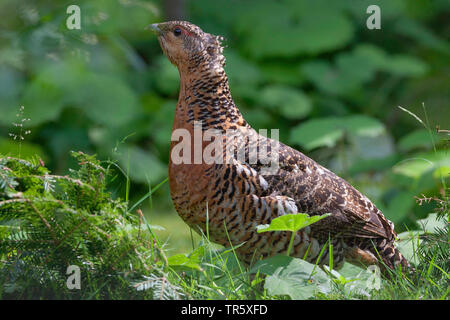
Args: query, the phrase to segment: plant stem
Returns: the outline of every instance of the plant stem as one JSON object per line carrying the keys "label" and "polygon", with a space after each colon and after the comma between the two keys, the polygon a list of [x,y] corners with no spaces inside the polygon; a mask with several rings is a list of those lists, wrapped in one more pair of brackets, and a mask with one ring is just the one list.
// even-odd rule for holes
{"label": "plant stem", "polygon": [[293,242],[295,237],[296,232],[291,232],[291,236],[289,244],[287,251],[287,256],[290,256],[291,251],[293,246]]}

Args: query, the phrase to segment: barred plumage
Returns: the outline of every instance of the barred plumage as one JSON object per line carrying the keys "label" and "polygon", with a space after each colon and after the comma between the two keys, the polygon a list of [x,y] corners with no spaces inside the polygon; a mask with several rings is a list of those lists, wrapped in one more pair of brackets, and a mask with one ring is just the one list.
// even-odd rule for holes
{"label": "barred plumage", "polygon": [[[177,66],[180,74],[180,93],[172,130],[182,129],[189,133],[192,146],[184,150],[192,160],[199,151],[195,145],[196,123],[202,122],[201,133],[214,128],[222,134],[213,139],[222,141],[222,149],[216,149],[213,154],[220,160],[210,164],[203,159],[198,163],[177,163],[171,158],[169,165],[170,190],[175,208],[184,221],[194,229],[206,231],[206,211],[209,216],[209,233],[213,241],[228,246],[230,240],[234,245],[242,244],[237,250],[243,260],[249,263],[259,258],[286,252],[289,241],[287,232],[257,233],[255,226],[268,223],[274,218],[287,213],[303,212],[312,215],[331,213],[329,217],[299,231],[294,240],[293,255],[302,258],[306,255],[306,260],[315,263],[322,249],[326,244],[319,264],[325,264],[329,261],[327,240],[332,240],[334,268],[339,268],[346,261],[363,265],[378,264],[393,268],[399,265],[406,268],[409,264],[394,245],[396,235],[393,225],[370,200],[344,180],[298,151],[280,143],[276,150],[272,139],[260,136],[245,120],[232,99],[224,69],[225,60],[220,38],[204,32],[197,26],[183,21],[173,21],[153,25],[163,50],[171,62]],[[279,166],[274,173],[264,172],[265,164],[259,159],[252,162],[249,155],[254,148],[257,152],[267,150],[267,157],[277,156]],[[231,148],[244,153],[244,158],[235,157],[227,158],[225,152]],[[212,139],[200,141],[201,156],[210,146]],[[233,132],[233,139],[227,139],[226,130]],[[175,150],[178,141],[172,141],[171,152]]]}

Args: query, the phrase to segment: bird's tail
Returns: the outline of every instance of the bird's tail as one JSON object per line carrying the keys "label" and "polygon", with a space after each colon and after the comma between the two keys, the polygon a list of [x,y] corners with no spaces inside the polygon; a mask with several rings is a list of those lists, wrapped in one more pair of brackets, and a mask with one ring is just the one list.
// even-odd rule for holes
{"label": "bird's tail", "polygon": [[374,246],[371,248],[372,253],[381,261],[377,264],[380,266],[383,273],[388,276],[390,273],[389,269],[394,270],[401,267],[402,273],[410,273],[414,271],[414,269],[400,251],[395,245],[393,241],[390,241],[386,239],[381,239],[376,241]]}
{"label": "bird's tail", "polygon": [[382,238],[383,239],[371,240],[370,243],[361,244],[347,249],[346,254],[346,261],[356,265],[368,267],[370,265],[377,265],[380,269],[383,275],[391,279],[391,271],[401,268],[403,274],[409,274],[414,272],[414,269],[407,260],[401,253],[392,240],[390,242],[388,239]]}

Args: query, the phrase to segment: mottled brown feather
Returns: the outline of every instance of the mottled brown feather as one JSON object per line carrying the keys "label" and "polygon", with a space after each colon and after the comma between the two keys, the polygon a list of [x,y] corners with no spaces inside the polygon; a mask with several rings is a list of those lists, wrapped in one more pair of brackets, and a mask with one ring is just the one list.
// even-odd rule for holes
{"label": "mottled brown feather", "polygon": [[[358,264],[371,264],[383,262],[390,269],[400,264],[405,268],[408,264],[394,245],[395,233],[393,224],[385,218],[372,202],[344,180],[295,149],[280,143],[278,149],[272,150],[272,140],[260,136],[245,120],[232,99],[228,84],[228,79],[224,69],[225,59],[222,53],[221,38],[204,32],[200,28],[185,21],[171,21],[157,25],[160,44],[170,61],[177,66],[180,74],[180,91],[172,130],[183,129],[194,135],[194,122],[201,121],[203,131],[210,129],[224,130],[231,129],[236,133],[236,140],[228,141],[223,135],[224,148],[233,147],[246,150],[246,155],[251,147],[250,137],[258,137],[257,148],[268,148],[270,154],[277,151],[280,166],[274,174],[264,174],[262,162],[253,163],[247,159],[224,159],[224,163],[175,164],[171,156],[169,164],[169,177],[171,194],[175,208],[184,221],[198,232],[206,232],[206,211],[208,215],[209,232],[212,240],[223,245],[241,245],[237,250],[243,260],[250,263],[255,259],[285,252],[290,241],[287,232],[256,233],[256,225],[269,223],[274,218],[287,213],[303,212],[312,215],[331,213],[329,217],[299,231],[295,237],[293,255],[315,263],[324,247],[319,264],[328,264],[328,240],[333,245],[334,267],[339,268],[345,260]],[[205,149],[211,142],[202,142],[201,151]],[[181,35],[174,35],[175,27],[182,30]],[[172,141],[171,152],[177,143]],[[195,151],[192,142],[191,155]]]}

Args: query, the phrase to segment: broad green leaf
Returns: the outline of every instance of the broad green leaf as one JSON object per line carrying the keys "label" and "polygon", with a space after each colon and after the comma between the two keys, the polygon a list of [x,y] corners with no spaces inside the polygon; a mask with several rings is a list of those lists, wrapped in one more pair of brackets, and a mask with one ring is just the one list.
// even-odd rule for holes
{"label": "broad green leaf", "polygon": [[156,88],[161,92],[165,94],[175,96],[179,89],[180,76],[176,67],[170,63],[170,62],[165,56],[161,55],[157,60],[156,64],[155,77],[154,77],[156,84]]}
{"label": "broad green leaf", "polygon": [[361,43],[354,47],[353,54],[365,60],[367,64],[373,68],[377,69],[381,68],[385,65],[387,58],[387,54],[382,48],[372,44],[366,43]]}
{"label": "broad green leaf", "polygon": [[252,269],[253,273],[259,271],[267,276],[264,287],[270,295],[286,295],[295,300],[299,300],[308,299],[314,296],[317,292],[327,293],[331,291],[331,281],[327,274],[318,267],[305,261],[300,259],[283,256],[278,255],[258,262]]}
{"label": "broad green leaf", "polygon": [[384,71],[399,75],[406,76],[412,76],[416,77],[420,76],[424,74],[428,71],[428,67],[426,63],[415,57],[406,55],[392,55],[389,59],[385,64],[382,69]]}
{"label": "broad green leaf", "polygon": [[30,125],[37,125],[50,120],[54,120],[57,118],[64,107],[64,91],[59,85],[44,73],[42,76],[38,76],[35,80],[28,85],[24,92],[23,103],[26,106],[27,116],[30,120]]}
{"label": "broad green leaf", "polygon": [[305,117],[311,110],[311,102],[307,95],[306,95],[301,91],[288,86],[278,85],[272,85],[264,88],[260,93],[258,101],[259,104],[270,108],[274,110],[279,110],[282,115],[289,119],[297,119]]}
{"label": "broad green leaf", "polygon": [[270,83],[275,83],[293,86],[302,85],[305,81],[305,80],[299,69],[297,64],[279,62],[275,61],[276,62],[266,62],[260,65],[260,69],[266,80]]}
{"label": "broad green leaf", "polygon": [[251,61],[246,59],[236,51],[232,50],[226,50],[226,64],[225,68],[231,85],[240,86],[256,86],[265,80],[258,66]]}
{"label": "broad green leaf", "polygon": [[195,269],[201,271],[202,269],[199,264],[199,261],[195,259],[191,259],[185,255],[183,254],[177,254],[168,258],[168,263],[170,267],[182,267],[186,268]]}
{"label": "broad green leaf", "polygon": [[113,77],[99,73],[91,72],[80,60],[69,60],[45,66],[42,71],[25,91],[23,101],[30,123],[34,125],[56,119],[64,107],[71,106],[85,111],[86,116],[96,123],[116,127],[128,122],[136,116],[138,106],[138,102],[134,92],[118,77]]}
{"label": "broad green leaf", "polygon": [[350,134],[354,134],[359,136],[368,137],[376,137],[382,134],[385,130],[384,126],[381,122],[374,118],[369,117],[364,115],[354,115],[343,118],[343,126]]}
{"label": "broad green leaf", "polygon": [[205,247],[201,246],[200,246],[188,255],[182,254],[177,254],[170,257],[168,257],[168,260],[169,266],[174,267],[178,267],[194,269],[201,271],[202,271],[201,265],[200,267],[202,257],[205,253]]}
{"label": "broad green leaf", "polygon": [[134,92],[123,82],[118,78],[114,78],[104,75],[88,74],[83,82],[79,84],[75,91],[72,95],[71,99],[79,108],[84,110],[86,114],[92,121],[112,127],[116,127],[124,124],[130,121],[136,116],[138,109],[138,102]]}
{"label": "broad green leaf", "polygon": [[332,147],[347,133],[350,135],[356,135],[364,137],[375,137],[382,134],[385,130],[383,124],[373,118],[362,115],[352,115],[354,116],[338,117],[333,117],[313,119],[302,123],[296,127],[291,131],[290,142],[298,144],[309,150],[319,147]]}
{"label": "broad green leaf", "polygon": [[[257,59],[269,57],[291,57],[302,53],[315,54],[326,52],[343,47],[350,41],[353,36],[354,28],[347,16],[339,9],[333,10],[312,5],[307,2],[302,3],[302,8],[291,8],[278,2],[268,1],[244,1],[247,10],[239,10],[243,13],[236,20],[235,27],[236,33],[245,34],[247,40],[241,44],[244,51]],[[328,28],[322,28],[325,23]],[[254,10],[255,6],[259,10]],[[238,1],[235,5],[239,6]],[[261,19],[262,14],[265,18]]]}
{"label": "broad green leaf", "polygon": [[[378,132],[375,125],[372,132],[368,131],[364,134],[358,133],[360,134],[349,134],[348,136],[349,144],[348,149],[353,151],[354,157],[358,159],[378,159],[382,159],[391,156],[394,152],[395,146],[392,138],[387,131],[384,131],[382,126],[380,127],[382,131]],[[372,133],[372,135],[368,134]]]}
{"label": "broad green leaf", "polygon": [[424,74],[428,68],[426,64],[421,60],[413,56],[403,54],[391,55],[382,49],[371,44],[360,44],[353,51],[354,55],[358,56],[365,60],[368,65],[377,70],[404,76],[418,76]]}
{"label": "broad green leaf", "polygon": [[226,56],[227,62],[225,68],[229,81],[231,90],[234,96],[239,96],[243,98],[250,98],[254,100],[260,94],[258,87],[265,79],[258,66],[253,62],[244,58],[244,57],[234,50],[226,50]]}
{"label": "broad green leaf", "polygon": [[438,219],[436,213],[431,213],[424,219],[417,220],[417,224],[419,225],[420,230],[412,230],[403,232],[398,235],[398,247],[401,253],[410,261],[414,263],[420,263],[416,252],[418,247],[424,240],[419,237],[426,233],[435,233],[437,228],[444,228],[448,222],[444,219]]}
{"label": "broad green leaf", "polygon": [[433,174],[433,178],[438,179],[443,178],[448,179],[446,178],[450,177],[450,165],[443,165],[434,170]]}
{"label": "broad green leaf", "polygon": [[434,233],[436,230],[436,228],[444,228],[447,224],[446,220],[445,218],[441,219],[438,219],[438,217],[436,213],[430,213],[425,219],[421,219],[417,220],[417,224],[421,227],[422,230],[429,233]]}
{"label": "broad green leaf", "polygon": [[372,65],[368,64],[366,59],[363,57],[354,53],[355,52],[347,53],[345,52],[338,55],[335,60],[336,67],[343,78],[339,79],[352,82],[353,86],[357,86],[363,83],[367,82],[373,78],[375,69]]}
{"label": "broad green leaf", "polygon": [[[400,174],[414,179],[418,179],[424,174],[428,172],[432,173],[436,170],[442,167],[446,168],[450,167],[450,155],[445,151],[438,151],[436,152],[432,152],[425,154],[418,154],[410,158],[408,158],[395,165],[392,169],[394,173]],[[443,178],[446,178],[450,176],[450,172],[442,169]]]}
{"label": "broad green leaf", "polygon": [[362,172],[371,172],[376,171],[391,170],[392,166],[398,163],[400,156],[397,154],[392,154],[392,155],[381,158],[372,157],[367,159],[355,159],[355,160],[348,169],[349,174],[352,176]]}
{"label": "broad green leaf", "polygon": [[327,61],[325,61],[318,59],[316,59],[305,63],[300,66],[300,70],[302,74],[318,88],[322,91],[328,93],[335,95],[348,91],[350,87],[335,68]]}
{"label": "broad green leaf", "polygon": [[340,118],[334,117],[330,117],[326,118],[312,119],[304,122],[297,126],[291,131],[290,138],[290,143],[298,144],[309,150],[319,147],[333,147],[336,143],[339,140],[343,137],[344,131],[337,124]]}
{"label": "broad green leaf", "polygon": [[376,70],[365,58],[355,54],[354,51],[350,53],[342,53],[336,56],[334,65],[327,61],[323,61],[318,59],[307,62],[300,66],[300,69],[303,75],[322,91],[334,95],[344,95],[358,89],[362,85],[372,79]]}
{"label": "broad green leaf", "polygon": [[307,214],[301,213],[296,214],[286,214],[276,218],[272,220],[269,225],[262,225],[258,227],[257,232],[259,233],[271,231],[288,231],[295,232],[320,220],[329,216],[331,214],[327,214],[311,216]]}
{"label": "broad green leaf", "polygon": [[148,183],[147,176],[151,182],[160,181],[167,175],[167,169],[155,155],[136,146],[120,146],[119,152],[116,156],[120,163],[121,167],[125,170],[129,167],[129,171],[128,173],[131,179],[143,183]]}
{"label": "broad green leaf", "polygon": [[441,138],[434,132],[430,132],[426,129],[419,129],[409,133],[401,138],[398,143],[398,147],[403,151],[409,151],[417,148],[430,149],[433,147],[433,139],[436,144]]}
{"label": "broad green leaf", "polygon": [[339,273],[343,276],[347,278],[353,278],[357,276],[363,269],[360,267],[347,262],[345,262],[343,266],[339,271]]}
{"label": "broad green leaf", "polygon": [[403,76],[409,76],[413,77],[423,75],[428,69],[427,65],[421,60],[413,56],[401,54],[395,55],[390,55],[380,48],[371,44],[361,44],[355,47],[353,51],[337,54],[333,64],[327,61],[316,59],[305,63],[301,65],[300,69],[303,75],[322,91],[328,93],[335,95],[345,95],[360,88],[363,84],[368,82],[374,78],[376,72],[380,71]]}
{"label": "broad green leaf", "polygon": [[[313,11],[303,12],[304,16],[302,16],[298,28],[296,38],[294,38],[299,45],[299,52],[304,52],[310,54],[317,54],[341,48],[345,46],[350,41],[353,36],[354,28],[347,16],[337,10],[327,10],[322,7]],[[327,24],[327,28],[322,27]]]}
{"label": "broad green leaf", "polygon": [[327,214],[311,216],[301,213],[296,214],[286,214],[276,218],[272,220],[269,225],[261,225],[257,226],[257,233],[272,231],[291,231],[291,235],[289,245],[286,254],[289,256],[293,247],[293,242],[297,231],[310,225],[330,215],[331,214]]}
{"label": "broad green leaf", "polygon": [[397,247],[404,257],[410,262],[415,264],[419,263],[419,259],[417,253],[417,249],[423,240],[418,237],[424,232],[422,231],[407,231],[398,235],[399,241],[397,241]]}
{"label": "broad green leaf", "polygon": [[415,204],[414,194],[407,192],[401,192],[394,197],[389,203],[387,210],[385,214],[387,218],[397,224],[401,223],[411,211]]}

